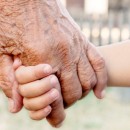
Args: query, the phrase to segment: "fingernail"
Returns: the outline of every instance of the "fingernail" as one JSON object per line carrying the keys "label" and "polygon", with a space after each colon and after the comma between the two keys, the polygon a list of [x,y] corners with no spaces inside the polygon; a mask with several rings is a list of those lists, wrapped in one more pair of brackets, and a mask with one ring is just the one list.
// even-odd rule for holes
{"label": "fingernail", "polygon": [[54,98],[54,100],[57,99],[59,96],[59,94],[57,90],[56,89],[52,89],[54,90],[51,90],[50,94],[53,100]]}
{"label": "fingernail", "polygon": [[13,100],[10,98],[9,99],[9,110],[12,114],[14,111],[14,104],[15,104]]}
{"label": "fingernail", "polygon": [[49,105],[48,107],[47,107],[43,110],[47,113],[50,113],[52,109]]}
{"label": "fingernail", "polygon": [[101,98],[104,98],[106,94],[106,91],[104,89],[101,93]]}
{"label": "fingernail", "polygon": [[54,88],[57,83],[58,82],[56,77],[54,76],[52,76],[50,80],[52,86],[53,86]]}
{"label": "fingernail", "polygon": [[44,73],[48,74],[52,73],[52,69],[49,65],[45,65],[44,68]]}

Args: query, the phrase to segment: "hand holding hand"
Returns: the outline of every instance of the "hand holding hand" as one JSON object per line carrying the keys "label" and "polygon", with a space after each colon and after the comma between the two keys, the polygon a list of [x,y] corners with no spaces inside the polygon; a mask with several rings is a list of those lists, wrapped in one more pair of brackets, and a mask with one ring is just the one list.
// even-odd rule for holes
{"label": "hand holding hand", "polygon": [[[4,0],[0,4],[0,8],[1,12],[0,17],[1,24],[0,25],[0,55],[18,56],[21,60],[23,65],[29,66],[32,65],[36,65],[42,63],[47,63],[51,65],[53,69],[53,73],[55,73],[59,80],[61,85],[61,90],[63,95],[64,105],[66,107],[70,106],[82,97],[88,94],[91,89],[94,89],[95,95],[99,98],[103,97],[103,91],[106,85],[107,81],[107,75],[104,61],[103,59],[92,44],[86,40],[85,36],[81,32],[79,28],[68,13],[66,9],[62,6],[59,0],[47,1],[49,0],[30,1],[22,2],[18,0],[12,1],[11,4]],[[12,71],[12,67],[10,70],[5,72],[6,69],[2,69],[2,75],[0,81],[1,87],[6,86],[7,89],[7,84],[11,84],[15,82],[15,78],[10,80],[10,75]],[[22,102],[18,101],[15,105],[18,105]],[[21,100],[20,98],[16,98],[13,100]],[[4,63],[2,66],[6,67]],[[9,60],[12,62],[13,63],[11,59]],[[14,111],[18,111],[18,109]]]}

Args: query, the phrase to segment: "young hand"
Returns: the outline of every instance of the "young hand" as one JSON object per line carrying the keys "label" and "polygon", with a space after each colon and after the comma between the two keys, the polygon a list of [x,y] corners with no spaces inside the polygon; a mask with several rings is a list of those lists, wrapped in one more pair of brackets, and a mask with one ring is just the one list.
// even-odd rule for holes
{"label": "young hand", "polygon": [[59,127],[62,122],[65,118],[65,114],[64,110],[63,101],[61,94],[60,85],[56,76],[52,74],[52,69],[49,65],[45,64],[41,64],[36,66],[31,66],[27,67],[21,66],[15,71],[17,82],[18,80],[19,86],[19,91],[20,93],[23,97],[23,104],[26,109],[30,111],[30,117],[35,120],[39,120],[43,119],[47,117],[47,119],[50,123],[51,125],[55,127]]}

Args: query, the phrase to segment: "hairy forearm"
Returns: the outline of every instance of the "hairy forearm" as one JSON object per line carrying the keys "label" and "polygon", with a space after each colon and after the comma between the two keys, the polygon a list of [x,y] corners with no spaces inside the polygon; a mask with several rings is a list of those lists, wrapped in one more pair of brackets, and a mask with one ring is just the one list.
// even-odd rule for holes
{"label": "hairy forearm", "polygon": [[98,47],[98,49],[104,58],[105,60],[108,72],[108,79],[109,77],[108,84],[110,86],[129,86],[130,88],[130,57],[129,59],[130,53],[130,40],[126,41],[122,41],[124,42],[114,44],[101,47]]}

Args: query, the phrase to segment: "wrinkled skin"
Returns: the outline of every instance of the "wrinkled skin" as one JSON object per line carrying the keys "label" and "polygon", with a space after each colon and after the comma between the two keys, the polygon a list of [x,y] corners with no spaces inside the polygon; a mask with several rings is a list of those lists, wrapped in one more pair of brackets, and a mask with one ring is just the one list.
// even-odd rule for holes
{"label": "wrinkled skin", "polygon": [[[14,78],[10,79],[10,74],[13,75],[13,71],[11,67],[12,63],[10,56],[12,57],[17,56],[21,59],[23,65],[27,66],[30,65],[36,65],[40,63],[46,63],[50,64],[53,68],[53,72],[58,78],[60,82],[63,99],[65,108],[71,105],[86,95],[94,88],[95,95],[100,98],[99,92],[103,90],[106,84],[107,80],[107,75],[104,61],[95,48],[92,44],[87,41],[85,37],[81,32],[77,25],[70,16],[66,10],[61,4],[59,0],[10,0],[12,2],[6,2],[9,0],[4,0],[0,4],[0,12],[1,10],[0,19],[0,47],[1,61],[0,61],[3,65],[0,66],[2,70],[1,71],[0,81],[1,87],[5,92],[8,97],[13,98],[20,99],[14,104],[18,107],[13,111],[16,112],[20,110],[22,106],[22,98],[17,92],[17,87],[14,88],[12,83],[16,82],[15,79],[15,75]],[[50,116],[46,119],[53,125],[56,125],[62,122],[64,115],[59,117],[60,113],[56,112],[52,112]],[[6,61],[5,65],[2,56],[7,57]],[[6,66],[9,64],[8,61],[10,62],[10,69],[6,69]],[[54,122],[53,118],[59,118],[58,122]],[[57,104],[53,105],[55,110],[58,109]],[[13,89],[12,94],[10,91]]]}

